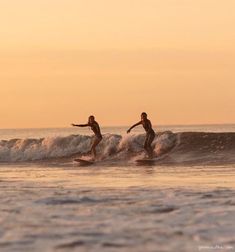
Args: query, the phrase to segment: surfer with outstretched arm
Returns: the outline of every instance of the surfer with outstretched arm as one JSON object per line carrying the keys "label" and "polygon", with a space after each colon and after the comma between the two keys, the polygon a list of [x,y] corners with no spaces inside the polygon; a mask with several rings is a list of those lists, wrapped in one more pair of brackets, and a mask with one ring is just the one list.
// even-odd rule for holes
{"label": "surfer with outstretched arm", "polygon": [[127,130],[127,133],[130,133],[133,128],[139,125],[142,125],[146,132],[146,137],[144,145],[144,149],[145,149],[150,159],[151,158],[153,157],[153,149],[151,145],[155,137],[155,133],[152,127],[151,121],[147,118],[147,115],[144,111],[141,115],[141,121],[135,124]]}
{"label": "surfer with outstretched arm", "polygon": [[94,158],[96,158],[96,149],[97,145],[101,142],[102,138],[101,130],[100,129],[99,124],[95,121],[95,117],[93,116],[89,116],[87,124],[72,124],[72,126],[77,127],[90,127],[92,131],[93,131],[95,135],[94,140],[92,144],[90,152],[92,153]]}

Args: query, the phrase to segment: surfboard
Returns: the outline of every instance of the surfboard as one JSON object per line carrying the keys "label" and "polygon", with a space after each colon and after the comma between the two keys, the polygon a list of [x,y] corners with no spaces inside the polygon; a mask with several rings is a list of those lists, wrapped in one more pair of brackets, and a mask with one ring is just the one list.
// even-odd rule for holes
{"label": "surfboard", "polygon": [[89,166],[94,164],[94,162],[92,161],[90,161],[82,159],[80,159],[78,158],[73,160],[76,162],[81,166]]}
{"label": "surfboard", "polygon": [[134,161],[136,162],[136,163],[140,165],[152,165],[156,162],[155,161],[154,159],[139,159]]}

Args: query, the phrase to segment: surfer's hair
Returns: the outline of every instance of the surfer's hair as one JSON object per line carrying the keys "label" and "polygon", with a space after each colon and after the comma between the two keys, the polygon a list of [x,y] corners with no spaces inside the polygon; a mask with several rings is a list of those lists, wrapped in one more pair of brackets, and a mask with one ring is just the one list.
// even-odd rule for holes
{"label": "surfer's hair", "polygon": [[146,112],[142,112],[141,116],[147,116],[147,113]]}

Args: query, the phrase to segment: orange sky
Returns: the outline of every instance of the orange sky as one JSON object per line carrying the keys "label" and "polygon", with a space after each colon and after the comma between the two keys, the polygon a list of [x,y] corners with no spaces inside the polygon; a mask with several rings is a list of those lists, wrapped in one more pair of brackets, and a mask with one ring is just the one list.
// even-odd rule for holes
{"label": "orange sky", "polygon": [[121,0],[117,1],[107,0],[42,0],[38,1],[26,0],[1,1],[0,14],[0,81],[1,87],[0,128],[33,127],[53,127],[68,126],[72,122],[86,122],[88,114],[95,114],[101,125],[128,125],[138,120],[140,112],[147,111],[154,124],[190,124],[213,123],[235,123],[235,73],[235,28],[235,0],[163,0]]}

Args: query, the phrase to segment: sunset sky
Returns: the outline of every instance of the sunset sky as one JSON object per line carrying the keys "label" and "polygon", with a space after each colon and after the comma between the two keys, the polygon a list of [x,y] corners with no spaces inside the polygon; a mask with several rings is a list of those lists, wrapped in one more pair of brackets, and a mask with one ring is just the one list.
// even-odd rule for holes
{"label": "sunset sky", "polygon": [[137,121],[141,112],[146,111],[154,124],[188,124],[235,123],[235,0],[117,0],[0,0],[0,83],[1,87],[0,128],[59,127],[69,126],[71,122],[84,122],[90,114],[94,114],[101,125],[129,125]]}

